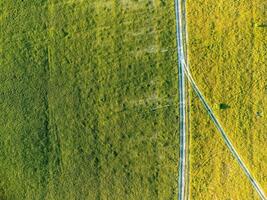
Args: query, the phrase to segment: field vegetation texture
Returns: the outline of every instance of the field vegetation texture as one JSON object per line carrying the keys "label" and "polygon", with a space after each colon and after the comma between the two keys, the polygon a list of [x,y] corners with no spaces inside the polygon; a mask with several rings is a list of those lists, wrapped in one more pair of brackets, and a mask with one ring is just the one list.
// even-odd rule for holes
{"label": "field vegetation texture", "polygon": [[[187,0],[187,17],[189,44],[189,59],[191,71],[200,89],[208,101],[237,150],[246,164],[265,192],[267,191],[267,151],[266,146],[267,136],[266,132],[267,110],[267,81],[266,77],[267,71],[267,2],[263,0],[247,0],[231,1],[221,0],[217,1],[205,0],[196,1]],[[191,199],[248,200],[260,199],[244,174],[222,141],[217,131],[194,93],[191,99],[191,119],[190,156],[191,160],[190,175]]]}
{"label": "field vegetation texture", "polygon": [[[104,199],[123,200],[155,199],[172,200],[177,198],[177,184],[179,152],[177,51],[176,44],[174,1],[168,0],[22,0],[0,0],[0,199],[5,200],[37,199],[58,200],[100,200]],[[187,0],[188,48],[189,61],[192,74],[241,156],[265,191],[267,191],[266,125],[267,117],[267,53],[267,3],[263,0],[214,1],[208,0]],[[196,96],[191,92],[190,105],[190,197],[194,200],[253,200],[259,198],[229,152]]]}
{"label": "field vegetation texture", "polygon": [[178,119],[178,93],[177,76],[174,3],[170,1],[98,0],[37,0],[0,0],[0,108],[1,112],[0,127],[0,199],[6,200],[37,199],[79,200],[122,199],[175,199],[177,195],[177,173],[179,136],[177,123]]}

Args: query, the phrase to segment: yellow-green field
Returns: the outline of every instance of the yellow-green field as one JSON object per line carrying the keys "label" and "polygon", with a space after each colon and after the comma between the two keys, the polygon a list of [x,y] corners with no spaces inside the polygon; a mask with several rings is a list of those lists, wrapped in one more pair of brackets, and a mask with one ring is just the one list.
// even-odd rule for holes
{"label": "yellow-green field", "polygon": [[[194,78],[228,134],[237,150],[253,174],[266,192],[267,190],[267,150],[266,146],[267,136],[266,132],[267,128],[267,81],[266,77],[267,71],[267,2],[263,0],[218,1],[204,0],[197,1],[187,0],[187,17],[189,40],[189,57],[190,67]],[[249,182],[229,152],[211,121],[197,98],[192,93],[191,104],[191,171],[191,198],[199,200],[248,200],[259,199]]]}
{"label": "yellow-green field", "polygon": [[[177,57],[174,0],[5,0],[0,0],[0,196],[0,200],[176,200],[178,189],[177,185],[179,150],[179,131]],[[267,113],[267,56],[266,52],[267,38],[267,3],[263,0],[236,0],[229,1],[187,0],[187,19],[189,42],[188,48],[190,66],[193,76],[228,133],[238,151],[265,191],[267,191],[266,129]],[[196,96],[190,90],[190,128],[190,196],[192,200],[257,200],[257,195],[224,144]]]}
{"label": "yellow-green field", "polygon": [[1,113],[0,124],[0,200],[45,199],[72,200],[133,199],[175,199],[177,195],[177,166],[179,155],[178,110],[177,57],[176,51],[174,6],[173,2],[120,0],[105,1],[95,0],[86,1],[78,0],[37,0],[0,0],[0,53],[0,109]]}

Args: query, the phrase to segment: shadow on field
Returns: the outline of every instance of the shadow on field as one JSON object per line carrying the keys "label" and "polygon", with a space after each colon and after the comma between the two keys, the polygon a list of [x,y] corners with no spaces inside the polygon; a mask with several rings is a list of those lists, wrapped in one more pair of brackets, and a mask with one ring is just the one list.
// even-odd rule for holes
{"label": "shadow on field", "polygon": [[260,28],[267,28],[267,24],[261,24],[257,26]]}
{"label": "shadow on field", "polygon": [[7,200],[4,189],[0,187],[0,200]]}

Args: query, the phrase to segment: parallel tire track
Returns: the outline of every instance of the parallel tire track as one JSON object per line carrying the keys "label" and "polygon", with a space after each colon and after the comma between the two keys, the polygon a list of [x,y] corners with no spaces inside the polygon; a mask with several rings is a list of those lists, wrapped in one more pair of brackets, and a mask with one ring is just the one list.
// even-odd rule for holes
{"label": "parallel tire track", "polygon": [[176,25],[177,39],[178,60],[179,80],[179,86],[180,108],[180,154],[179,165],[178,172],[179,170],[178,181],[178,200],[182,200],[186,199],[185,189],[186,187],[186,125],[186,113],[185,82],[185,76],[186,76],[194,91],[197,95],[208,113],[211,119],[220,133],[225,143],[233,156],[237,161],[239,165],[249,180],[255,190],[259,196],[263,200],[267,200],[264,192],[256,180],[248,169],[231,142],[211,108],[208,104],[205,98],[202,94],[197,85],[192,77],[186,62],[184,51],[184,46],[183,46],[185,39],[183,36],[183,33],[187,34],[186,30],[184,30],[185,26],[182,24],[186,24],[185,13],[182,13],[181,5],[182,5],[181,0],[175,0]]}
{"label": "parallel tire track", "polygon": [[208,104],[192,77],[185,62],[183,63],[184,67],[183,68],[186,75],[190,84],[202,103],[211,119],[220,133],[225,143],[233,156],[237,161],[239,165],[247,177],[259,196],[262,200],[266,200],[266,197],[263,191],[258,183],[244,163],[236,150],[233,145],[223,128],[218,120],[215,115],[211,108]]}
{"label": "parallel tire track", "polygon": [[183,41],[182,29],[183,31],[182,24],[182,17],[181,0],[175,0],[175,4],[176,24],[177,49],[178,57],[178,73],[179,87],[178,85],[179,93],[179,104],[180,102],[179,112],[180,122],[179,120],[180,132],[180,153],[178,171],[178,199],[181,200],[185,199],[186,195],[185,193],[186,189],[186,131],[187,133],[186,126],[186,93],[185,76],[185,72],[183,68],[184,67],[183,62],[185,61],[184,54]]}

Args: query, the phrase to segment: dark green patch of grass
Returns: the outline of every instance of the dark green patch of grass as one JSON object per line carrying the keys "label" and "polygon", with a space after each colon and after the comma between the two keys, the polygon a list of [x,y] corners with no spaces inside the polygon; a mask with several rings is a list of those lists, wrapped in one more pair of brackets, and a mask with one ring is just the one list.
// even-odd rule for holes
{"label": "dark green patch of grass", "polygon": [[175,39],[175,26],[173,4],[168,5],[129,1],[53,1],[4,1],[1,5],[1,31],[0,88],[1,98],[0,109],[3,116],[0,120],[1,131],[0,142],[0,179],[6,199],[135,199],[174,199],[176,195],[176,182],[178,157],[177,82]]}

